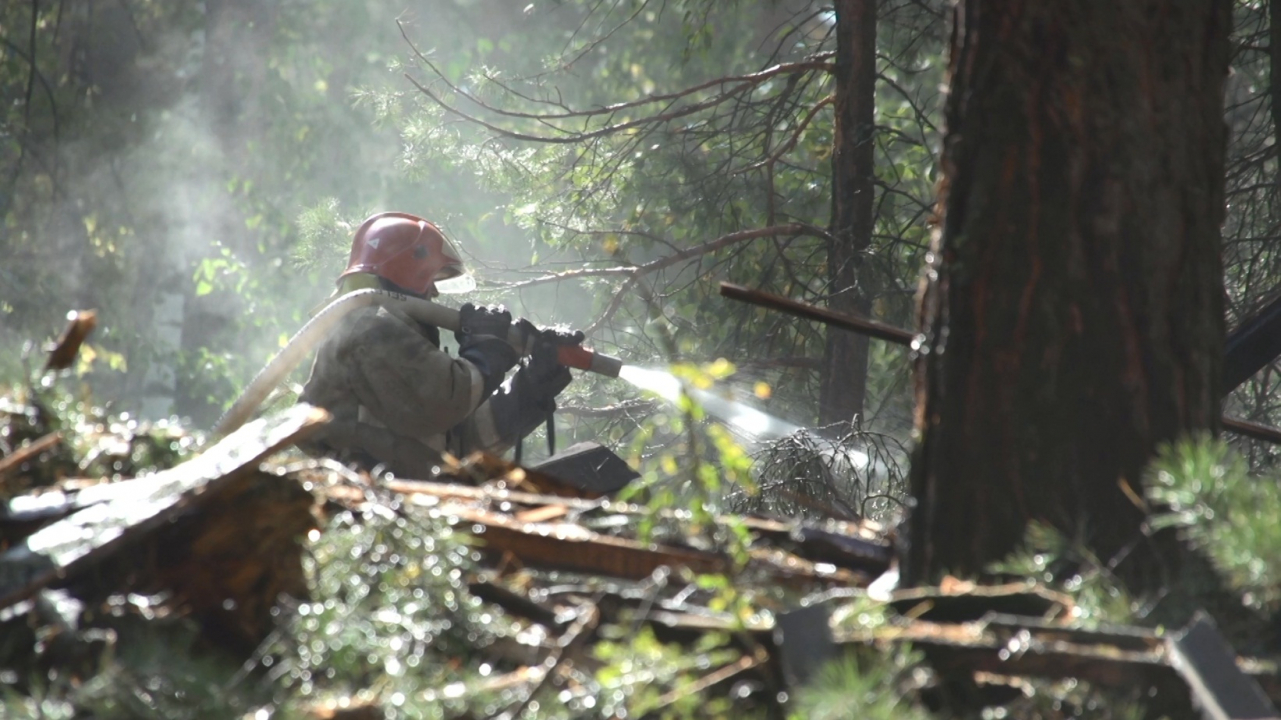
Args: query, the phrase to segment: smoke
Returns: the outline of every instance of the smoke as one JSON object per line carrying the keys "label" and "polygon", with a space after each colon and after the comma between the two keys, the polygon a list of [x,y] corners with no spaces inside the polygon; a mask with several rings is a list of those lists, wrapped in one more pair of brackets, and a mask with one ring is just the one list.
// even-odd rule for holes
{"label": "smoke", "polygon": [[[287,262],[300,243],[299,217],[333,200],[335,218],[354,225],[372,211],[397,210],[419,214],[441,225],[469,257],[482,290],[447,302],[501,302],[538,324],[588,325],[599,318],[601,286],[580,282],[538,284],[516,291],[502,284],[584,267],[580,252],[536,241],[548,226],[524,222],[519,210],[535,195],[549,196],[555,188],[497,188],[483,163],[458,162],[441,143],[468,132],[457,118],[438,112],[402,75],[418,66],[400,31],[456,78],[471,78],[488,63],[531,74],[555,65],[521,47],[524,41],[567,56],[591,46],[592,31],[576,37],[578,6],[551,4],[528,11],[520,4],[420,0],[406,4],[380,0],[299,4],[224,0],[219,2],[156,4],[143,13],[128,3],[70,4],[55,49],[41,57],[68,70],[86,91],[58,141],[60,191],[44,199],[55,212],[30,211],[37,236],[62,238],[67,251],[31,260],[42,273],[66,275],[63,292],[43,318],[60,318],[71,304],[99,309],[99,332],[91,341],[123,358],[115,371],[100,363],[91,377],[96,399],[155,419],[176,412],[206,427],[330,290],[346,254],[344,241],[303,249],[314,256],[305,270]],[[648,332],[638,319],[620,312],[605,338],[636,345]],[[590,71],[559,73],[554,80],[567,99],[589,97]],[[633,242],[618,262],[643,262],[668,251]],[[618,220],[584,213],[571,218],[575,228],[596,228]],[[672,269],[668,281],[701,282],[701,270]],[[602,238],[598,259],[610,263],[610,247],[630,243],[629,238]],[[599,18],[601,34],[623,18]]]}
{"label": "smoke", "polygon": [[[61,164],[66,169],[65,192],[72,205],[65,214],[82,220],[85,245],[72,255],[80,302],[100,308],[103,321],[95,341],[122,358],[112,369],[100,367],[90,376],[97,400],[150,419],[201,409],[191,375],[217,353],[207,346],[220,340],[219,331],[233,326],[246,307],[234,286],[205,294],[197,293],[193,274],[202,261],[221,258],[226,279],[242,265],[244,216],[234,192],[235,156],[228,146],[229,137],[216,132],[212,109],[221,101],[209,96],[206,70],[210,62],[203,28],[184,25],[122,32],[119,8],[79,18],[75,26],[87,34],[89,66],[84,79],[101,97],[86,115],[101,119],[61,145]],[[260,343],[246,342],[235,350],[252,353]]]}
{"label": "smoke", "polygon": [[[401,49],[392,6],[384,2],[300,8],[243,0],[214,3],[180,3],[143,16],[131,15],[126,4],[72,4],[59,27],[60,38],[41,60],[64,64],[83,95],[50,109],[61,118],[60,132],[48,140],[54,160],[23,167],[33,188],[52,185],[52,191],[19,199],[25,228],[15,257],[30,266],[0,287],[0,303],[18,316],[13,326],[56,332],[56,320],[71,306],[99,308],[101,323],[93,341],[102,352],[89,378],[96,401],[153,418],[179,413],[207,423],[326,293],[338,264],[318,262],[316,272],[299,272],[283,263],[298,235],[295,219],[309,207],[335,196],[351,212],[393,208],[428,214],[421,182],[404,182],[395,127],[375,127],[370,110],[352,107],[356,87],[388,88],[397,79],[386,72],[388,57]],[[448,207],[452,198],[437,192],[438,204]],[[27,301],[39,288],[49,288],[47,295]],[[119,354],[110,367],[100,359]]]}

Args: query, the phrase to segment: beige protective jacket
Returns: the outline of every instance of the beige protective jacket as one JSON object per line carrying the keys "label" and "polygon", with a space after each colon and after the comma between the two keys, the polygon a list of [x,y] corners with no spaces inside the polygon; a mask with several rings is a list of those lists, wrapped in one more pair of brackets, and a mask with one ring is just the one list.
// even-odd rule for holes
{"label": "beige protective jacket", "polygon": [[460,457],[477,450],[499,452],[517,441],[519,437],[501,437],[495,428],[493,407],[483,396],[483,378],[473,363],[440,350],[438,331],[385,308],[373,307],[358,309],[345,317],[320,347],[300,401],[326,408],[334,420],[302,448],[310,454],[330,456],[370,468],[380,464],[401,478],[428,478],[444,451]]}

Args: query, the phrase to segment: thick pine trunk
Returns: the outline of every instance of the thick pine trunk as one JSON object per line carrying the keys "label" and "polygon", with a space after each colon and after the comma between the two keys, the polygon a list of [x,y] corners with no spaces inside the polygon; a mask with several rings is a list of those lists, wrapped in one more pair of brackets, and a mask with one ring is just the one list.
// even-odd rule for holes
{"label": "thick pine trunk", "polygon": [[1223,110],[1231,3],[1227,0],[1072,1],[962,0],[954,11],[941,215],[922,298],[916,389],[919,440],[910,477],[917,507],[911,522],[907,577],[916,582],[937,579],[944,571],[973,574],[1018,546],[1029,520],[1043,520],[1088,543],[1106,561],[1138,538],[1141,514],[1126,489],[1141,493],[1141,472],[1158,444],[1198,430],[1215,429],[1218,417],[1223,314],[1219,229],[1223,212],[1225,133]]}
{"label": "thick pine trunk", "polygon": [[1269,37],[1269,61],[1270,108],[1273,125],[1274,137],[1281,138],[1281,0],[1269,0],[1268,7]]}
{"label": "thick pine trunk", "polygon": [[[874,195],[873,143],[876,66],[876,0],[836,0],[835,125],[832,165],[833,175],[831,233],[833,237],[828,244],[829,307],[837,311],[866,316],[870,308],[866,290],[860,278],[861,259],[870,244],[873,231]],[[819,408],[819,425],[851,421],[856,414],[862,414],[865,397],[868,361],[868,339],[864,336],[836,329],[828,330]]]}

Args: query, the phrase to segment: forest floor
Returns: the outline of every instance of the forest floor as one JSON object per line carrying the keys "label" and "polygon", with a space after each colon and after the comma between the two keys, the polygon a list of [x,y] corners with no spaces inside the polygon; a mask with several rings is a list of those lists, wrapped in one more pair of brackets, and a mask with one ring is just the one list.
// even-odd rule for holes
{"label": "forest floor", "polygon": [[[521,467],[484,454],[446,465],[433,479],[415,480],[376,476],[299,454],[292,446],[328,421],[324,411],[300,405],[252,423],[215,443],[175,426],[106,418],[26,392],[0,398],[0,680],[7,715],[122,717],[435,717],[713,716],[744,712],[765,717],[796,716],[796,695],[821,678],[833,659],[846,658],[846,674],[877,674],[882,690],[905,708],[1033,703],[1038,682],[1074,703],[1065,680],[1123,695],[1141,688],[1145,703],[1174,717],[1192,716],[1190,694],[1199,698],[1204,649],[1183,647],[1214,626],[1174,634],[1084,621],[1075,598],[1027,580],[986,587],[953,580],[939,588],[895,590],[895,533],[870,521],[782,519],[748,515],[708,516],[609,498],[584,478]],[[1241,659],[1241,677],[1281,699],[1281,682],[1270,664]]]}

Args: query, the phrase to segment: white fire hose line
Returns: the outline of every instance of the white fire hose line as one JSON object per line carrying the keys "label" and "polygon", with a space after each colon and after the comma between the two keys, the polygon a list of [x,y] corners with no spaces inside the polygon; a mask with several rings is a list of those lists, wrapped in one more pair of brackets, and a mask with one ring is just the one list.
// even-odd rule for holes
{"label": "white fire hose line", "polygon": [[[423,299],[379,289],[361,289],[336,298],[305,324],[256,376],[213,428],[213,436],[221,437],[237,429],[249,419],[265,399],[333,329],[346,315],[358,309],[375,305],[402,312],[414,320],[446,330],[457,331],[460,325],[460,311]],[[568,366],[617,378],[622,364],[619,360],[581,348],[570,349],[575,361]],[[520,352],[528,353],[531,349],[523,332],[514,326],[507,340]]]}

